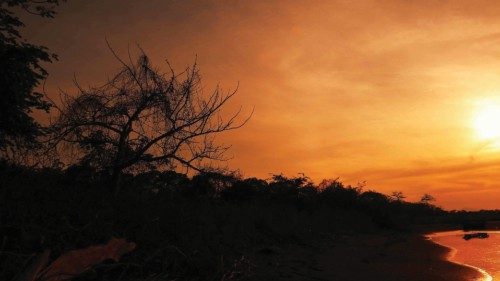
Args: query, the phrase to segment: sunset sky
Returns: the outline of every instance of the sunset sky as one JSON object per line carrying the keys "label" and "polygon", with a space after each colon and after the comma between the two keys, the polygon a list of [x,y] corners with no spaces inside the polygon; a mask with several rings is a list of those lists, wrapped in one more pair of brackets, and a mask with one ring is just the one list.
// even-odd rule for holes
{"label": "sunset sky", "polygon": [[117,52],[124,56],[138,44],[148,53],[156,65],[166,70],[165,58],[179,71],[197,59],[207,92],[218,83],[226,90],[234,89],[239,81],[239,92],[226,110],[229,114],[241,105],[245,114],[255,111],[249,123],[241,129],[225,134],[218,139],[231,146],[229,168],[240,170],[245,177],[258,176],[266,179],[274,172],[291,176],[304,173],[317,182],[324,178],[338,178],[349,184],[366,181],[366,188],[389,194],[397,190],[403,191],[411,201],[429,192],[437,199],[436,204],[449,209],[500,209],[500,6],[497,1],[274,1],[177,1],[71,0],[61,6],[55,19],[46,20],[26,16],[27,27],[23,31],[29,40],[49,47],[61,60],[46,67],[50,74],[46,88],[51,97],[57,97],[58,88],[74,92],[73,75],[84,85],[100,85],[120,67],[106,46],[106,38]]}

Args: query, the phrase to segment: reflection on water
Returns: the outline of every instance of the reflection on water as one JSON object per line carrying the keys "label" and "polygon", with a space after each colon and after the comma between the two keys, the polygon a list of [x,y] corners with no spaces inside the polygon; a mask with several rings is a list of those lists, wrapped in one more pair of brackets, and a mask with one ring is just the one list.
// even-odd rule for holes
{"label": "reflection on water", "polygon": [[500,280],[500,231],[483,231],[489,233],[490,237],[486,239],[472,239],[467,241],[463,239],[464,231],[451,231],[447,232],[443,232],[435,233],[429,236],[432,241],[453,249],[450,255],[450,260],[482,269],[490,275],[484,280]]}

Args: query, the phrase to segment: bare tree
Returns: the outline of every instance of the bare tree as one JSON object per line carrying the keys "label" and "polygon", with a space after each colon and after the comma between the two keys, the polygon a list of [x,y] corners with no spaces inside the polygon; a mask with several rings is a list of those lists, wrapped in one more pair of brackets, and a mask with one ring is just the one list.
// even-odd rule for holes
{"label": "bare tree", "polygon": [[237,89],[228,93],[223,93],[218,86],[208,95],[203,94],[200,75],[196,63],[180,74],[176,74],[168,64],[171,73],[165,74],[154,68],[143,51],[136,62],[125,62],[110,48],[112,52],[121,64],[121,70],[103,86],[85,90],[76,83],[79,91],[75,97],[63,92],[61,105],[56,107],[60,114],[51,127],[52,136],[51,140],[54,144],[65,143],[79,150],[82,154],[79,160],[97,168],[109,171],[113,184],[118,192],[120,175],[125,171],[135,170],[139,167],[149,167],[173,169],[180,166],[202,172],[207,160],[226,160],[224,153],[229,147],[214,143],[214,136],[222,132],[239,128],[247,122],[251,115],[238,123],[241,108],[235,113],[224,119],[220,114],[221,108],[236,94]]}

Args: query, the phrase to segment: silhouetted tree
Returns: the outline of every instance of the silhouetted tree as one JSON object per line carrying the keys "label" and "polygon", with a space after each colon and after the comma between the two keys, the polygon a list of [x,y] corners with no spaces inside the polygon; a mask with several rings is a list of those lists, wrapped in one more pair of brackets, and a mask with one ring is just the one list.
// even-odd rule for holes
{"label": "silhouetted tree", "polygon": [[401,202],[406,198],[403,193],[404,192],[398,191],[394,191],[393,193],[392,191],[391,197],[394,201]]}
{"label": "silhouetted tree", "polygon": [[292,195],[297,196],[301,188],[306,188],[314,185],[309,178],[303,174],[301,174],[297,177],[288,178],[282,174],[273,174],[270,182],[269,183],[269,187],[273,193],[284,195]]}
{"label": "silhouetted tree", "polygon": [[110,49],[122,65],[120,70],[105,86],[91,88],[86,90],[78,86],[79,92],[75,95],[63,94],[63,105],[56,107],[60,113],[57,119],[51,126],[52,140],[56,143],[62,142],[75,145],[82,155],[79,159],[89,165],[110,171],[113,185],[117,187],[120,174],[125,170],[156,168],[173,169],[179,165],[197,171],[203,171],[207,160],[224,160],[224,153],[228,147],[216,144],[213,139],[216,134],[241,127],[248,119],[241,122],[236,122],[241,110],[225,119],[220,115],[221,108],[235,95],[237,90],[223,94],[218,87],[209,95],[203,95],[200,75],[196,63],[180,75],[175,74],[173,70],[168,74],[163,74],[151,66],[149,59],[142,51],[137,62],[125,63]]}
{"label": "silhouetted tree", "polygon": [[420,202],[424,204],[429,204],[434,201],[435,201],[435,199],[432,195],[428,194],[425,194],[421,197]]}
{"label": "silhouetted tree", "polygon": [[[19,30],[24,24],[19,17],[14,14],[12,9],[19,8],[31,14],[47,18],[53,18],[55,14],[54,8],[62,1],[56,0],[1,0],[0,5],[0,149],[4,150],[8,146],[17,146],[27,143],[33,143],[37,136],[41,134],[41,126],[29,114],[34,110],[43,110],[48,112],[51,104],[43,99],[43,95],[35,90],[42,80],[46,78],[48,74],[41,64],[56,59],[55,55],[49,53],[47,48],[26,42],[22,37]],[[2,157],[7,156],[3,152]]]}

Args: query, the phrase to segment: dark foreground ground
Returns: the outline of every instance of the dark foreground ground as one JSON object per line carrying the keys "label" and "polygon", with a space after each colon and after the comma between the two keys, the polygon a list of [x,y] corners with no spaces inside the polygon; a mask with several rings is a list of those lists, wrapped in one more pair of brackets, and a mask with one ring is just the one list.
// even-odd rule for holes
{"label": "dark foreground ground", "polygon": [[435,244],[418,235],[399,234],[387,232],[387,233],[363,235],[339,235],[326,238],[320,243],[305,245],[292,245],[287,248],[274,249],[260,254],[252,280],[332,280],[345,281],[354,280],[417,281],[452,280],[459,281],[482,280],[482,275],[473,269],[447,261],[446,259],[449,249]]}

